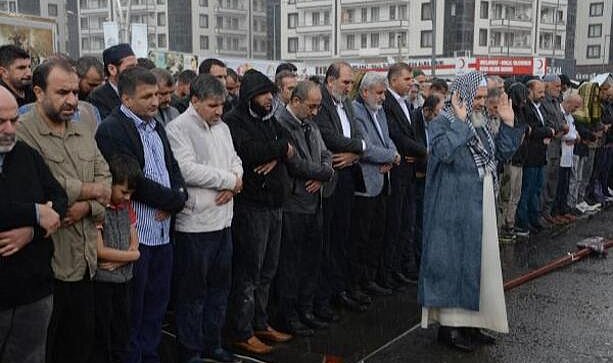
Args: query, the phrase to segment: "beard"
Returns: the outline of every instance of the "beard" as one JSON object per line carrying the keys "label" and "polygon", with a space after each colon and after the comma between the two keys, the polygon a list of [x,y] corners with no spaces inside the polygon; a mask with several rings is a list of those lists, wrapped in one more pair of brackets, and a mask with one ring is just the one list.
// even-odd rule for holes
{"label": "beard", "polygon": [[262,118],[266,116],[271,112],[272,108],[272,106],[268,107],[263,106],[255,102],[251,101],[250,104],[250,108],[253,113]]}
{"label": "beard", "polygon": [[470,119],[472,124],[474,128],[481,128],[485,126],[487,120],[483,112],[481,111],[476,111],[471,114]]}
{"label": "beard", "polygon": [[334,99],[339,103],[342,103],[346,101],[347,99],[347,95],[343,93],[332,92],[331,94]]}
{"label": "beard", "polygon": [[[42,104],[43,111],[52,122],[60,124],[61,123],[70,121],[74,115],[76,108],[68,104],[63,104],[59,109],[55,109],[51,104],[44,102]],[[67,111],[71,111],[69,114],[65,113]]]}
{"label": "beard", "polygon": [[16,135],[14,134],[6,134],[2,133],[1,135],[0,133],[0,153],[7,153],[11,151],[14,147],[16,144]]}

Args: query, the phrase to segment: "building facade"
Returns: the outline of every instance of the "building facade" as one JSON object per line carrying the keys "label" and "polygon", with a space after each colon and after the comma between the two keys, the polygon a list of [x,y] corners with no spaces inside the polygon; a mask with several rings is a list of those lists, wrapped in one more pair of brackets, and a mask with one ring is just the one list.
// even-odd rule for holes
{"label": "building facade", "polygon": [[611,37],[613,33],[613,1],[608,0],[606,1],[582,0],[578,2],[582,5],[577,8],[576,21],[575,48],[574,57],[576,58],[577,68],[576,72],[578,79],[591,79],[596,73],[613,72],[613,55],[611,51],[613,44]]}

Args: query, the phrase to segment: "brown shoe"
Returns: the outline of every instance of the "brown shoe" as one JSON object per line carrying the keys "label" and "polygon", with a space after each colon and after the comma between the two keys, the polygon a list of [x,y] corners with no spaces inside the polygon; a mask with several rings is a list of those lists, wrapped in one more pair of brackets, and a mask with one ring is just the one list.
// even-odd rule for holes
{"label": "brown shoe", "polygon": [[257,336],[253,336],[245,341],[236,342],[232,343],[237,347],[243,350],[251,353],[260,354],[266,354],[270,353],[274,348],[262,342]]}
{"label": "brown shoe", "polygon": [[566,218],[566,217],[562,215],[559,215],[555,217],[557,219],[561,221],[563,225],[564,224],[568,224],[570,221],[570,220]]}
{"label": "brown shoe", "polygon": [[563,217],[570,221],[571,223],[576,221],[576,217],[574,215],[570,214],[565,214]]}
{"label": "brown shoe", "polygon": [[557,218],[550,215],[543,215],[543,219],[548,223],[551,225],[556,225],[560,224],[559,220]]}
{"label": "brown shoe", "polygon": [[255,331],[254,333],[258,338],[274,342],[286,342],[292,339],[292,335],[284,333],[277,331],[271,327],[269,325],[266,330],[262,331]]}

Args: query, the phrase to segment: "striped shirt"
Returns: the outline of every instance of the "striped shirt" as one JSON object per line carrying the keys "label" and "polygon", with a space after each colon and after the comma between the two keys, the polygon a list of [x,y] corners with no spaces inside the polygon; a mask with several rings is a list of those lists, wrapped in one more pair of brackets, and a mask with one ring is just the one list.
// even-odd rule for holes
{"label": "striped shirt", "polygon": [[[146,178],[168,188],[171,188],[169,174],[165,164],[164,149],[163,144],[158,134],[155,129],[157,123],[153,119],[146,123],[126,107],[123,104],[120,109],[128,117],[133,120],[137,129],[143,145],[145,165],[143,172]],[[158,246],[170,243],[169,232],[170,234],[170,217],[162,221],[158,221],[154,218],[157,210],[141,202],[133,201],[133,207],[136,212],[137,218],[136,228],[138,232],[140,243],[149,246]]]}

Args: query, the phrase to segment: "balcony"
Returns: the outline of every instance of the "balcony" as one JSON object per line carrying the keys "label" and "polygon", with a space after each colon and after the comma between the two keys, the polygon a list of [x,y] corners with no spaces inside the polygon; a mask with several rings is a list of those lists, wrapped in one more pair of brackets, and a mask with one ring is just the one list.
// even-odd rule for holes
{"label": "balcony", "polygon": [[396,29],[402,29],[402,26],[408,22],[404,20],[379,20],[381,21],[369,22],[357,22],[345,23],[341,24],[341,31],[369,30],[382,29],[387,29],[391,28]]}
{"label": "balcony", "polygon": [[506,19],[500,18],[494,19],[490,19],[490,28],[512,28],[531,29],[533,25],[532,19],[528,18],[521,18],[515,17],[517,18]]}
{"label": "balcony", "polygon": [[517,55],[532,55],[532,49],[530,46],[524,45],[515,44],[510,46],[502,45],[493,45],[488,47],[488,51],[490,55],[507,55],[507,54],[516,56]]}
{"label": "balcony", "polygon": [[225,55],[238,56],[247,57],[247,48],[245,47],[240,47],[242,48],[234,49],[216,49],[216,53],[221,55]]}
{"label": "balcony", "polygon": [[388,4],[391,2],[388,0],[341,0],[341,5],[369,5],[384,4]]}
{"label": "balcony", "polygon": [[239,28],[231,29],[233,28],[226,28],[216,27],[214,30],[216,34],[223,35],[227,34],[228,35],[245,35],[247,31],[247,29]]}
{"label": "balcony", "polygon": [[297,34],[306,33],[330,33],[332,30],[332,25],[330,24],[299,24],[295,29]]}
{"label": "balcony", "polygon": [[216,5],[214,8],[215,12],[219,14],[234,14],[234,15],[238,14],[243,15],[246,13],[247,9],[243,6],[242,5],[235,8],[233,7],[229,7],[222,5]]}
{"label": "balcony", "polygon": [[331,50],[319,50],[303,49],[299,49],[295,54],[295,55],[297,59],[311,58],[329,58],[333,55],[332,54]]}
{"label": "balcony", "polygon": [[332,4],[332,1],[328,0],[296,0],[296,4],[295,4],[297,9],[316,8],[330,8]]}

